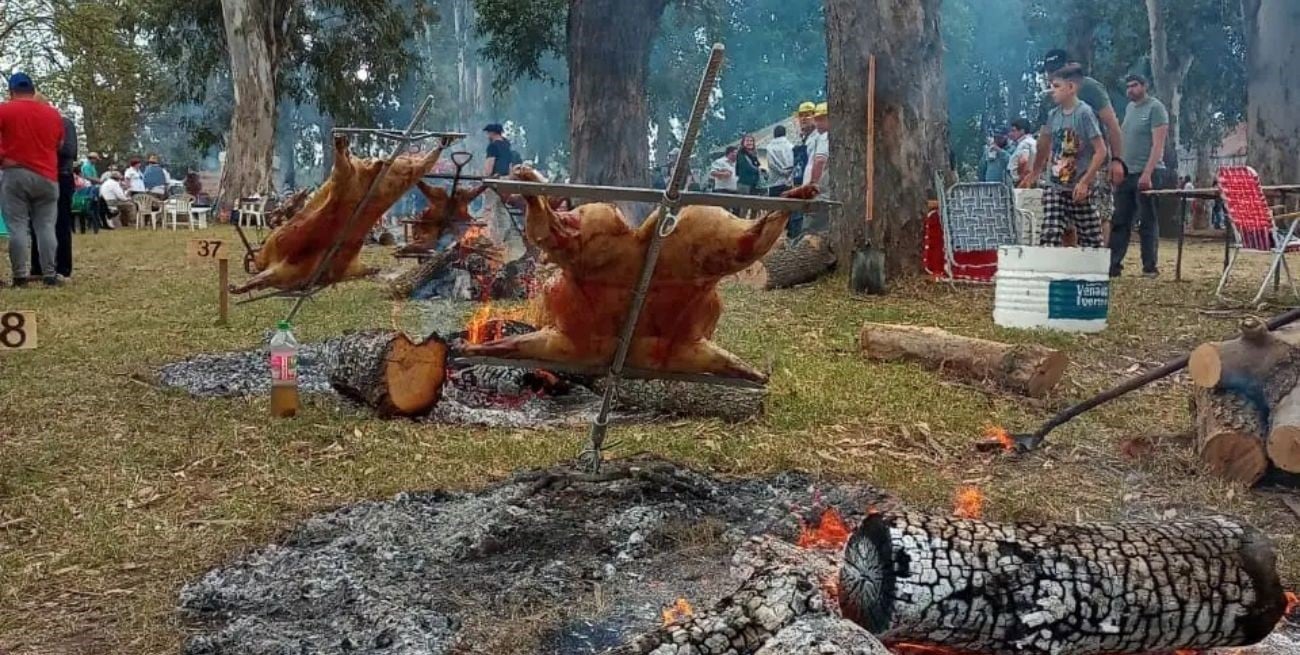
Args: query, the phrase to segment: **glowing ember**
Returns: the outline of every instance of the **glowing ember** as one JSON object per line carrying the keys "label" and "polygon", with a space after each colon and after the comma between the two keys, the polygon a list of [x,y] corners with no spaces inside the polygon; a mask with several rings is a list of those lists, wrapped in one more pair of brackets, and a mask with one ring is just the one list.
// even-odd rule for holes
{"label": "glowing ember", "polygon": [[1289,616],[1298,612],[1300,612],[1300,595],[1289,591],[1284,593],[1287,601],[1287,605],[1283,616]]}
{"label": "glowing ember", "polygon": [[969,486],[959,488],[954,500],[953,515],[958,518],[973,519],[981,519],[984,500],[982,492],[976,487]]}
{"label": "glowing ember", "polygon": [[985,427],[984,436],[987,440],[999,442],[1004,450],[1009,452],[1015,450],[1015,442],[1009,432],[1003,427],[990,425]]}
{"label": "glowing ember", "polygon": [[673,605],[662,610],[663,625],[666,626],[683,621],[692,617],[694,613],[693,608],[684,598],[678,598]]}
{"label": "glowing ember", "polygon": [[907,643],[891,643],[887,645],[894,655],[971,655],[964,652],[941,646]]}
{"label": "glowing ember", "polygon": [[797,541],[797,545],[802,548],[832,550],[841,548],[848,540],[850,532],[840,514],[834,508],[828,507],[822,512],[816,525],[810,526],[806,524],[802,525],[800,534]]}
{"label": "glowing ember", "polygon": [[492,303],[485,303],[476,310],[467,327],[467,341],[472,344],[481,344],[500,338],[501,324],[499,320],[493,320],[492,313]]}

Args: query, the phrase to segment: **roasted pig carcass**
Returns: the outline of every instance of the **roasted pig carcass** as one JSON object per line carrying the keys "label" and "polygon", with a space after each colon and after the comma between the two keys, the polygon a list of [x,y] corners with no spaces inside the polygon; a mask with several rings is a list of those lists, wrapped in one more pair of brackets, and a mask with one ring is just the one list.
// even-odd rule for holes
{"label": "roasted pig carcass", "polygon": [[[555,211],[544,197],[529,197],[526,216],[526,235],[561,270],[543,290],[545,318],[539,331],[468,347],[466,355],[538,360],[600,366],[611,361],[643,265],[648,244],[660,221],[656,212],[639,228],[632,228],[619,210],[610,204],[584,204],[572,211]],[[789,212],[770,212],[753,222],[739,218],[722,208],[691,206],[679,210],[677,229],[665,238],[651,285],[629,351],[628,366],[670,372],[709,374],[763,381],[765,376],[711,341],[723,306],[716,286],[723,277],[742,271],[766,254],[784,232]],[[803,187],[787,192],[786,197],[807,199],[817,195],[815,187]],[[536,172],[520,167],[513,176],[519,179],[537,182]]]}
{"label": "roasted pig carcass", "polygon": [[368,275],[375,271],[361,265],[358,255],[372,227],[436,162],[441,153],[441,147],[427,153],[398,156],[356,219],[349,226],[348,221],[383,166],[383,160],[356,158],[349,152],[347,138],[336,136],[334,163],[329,178],[311,197],[303,208],[270,234],[256,254],[254,261],[257,274],[242,286],[232,288],[237,294],[269,287],[284,290],[302,290],[311,282],[310,278],[335,241],[342,236],[340,248],[316,283],[321,286]]}
{"label": "roasted pig carcass", "polygon": [[469,209],[470,204],[488,188],[484,185],[471,190],[457,189],[453,195],[443,188],[430,185],[422,181],[418,181],[416,187],[427,200],[428,205],[419,218],[411,222],[411,234],[410,243],[396,252],[397,255],[426,253],[435,250],[440,239],[457,224],[468,225],[473,219]]}

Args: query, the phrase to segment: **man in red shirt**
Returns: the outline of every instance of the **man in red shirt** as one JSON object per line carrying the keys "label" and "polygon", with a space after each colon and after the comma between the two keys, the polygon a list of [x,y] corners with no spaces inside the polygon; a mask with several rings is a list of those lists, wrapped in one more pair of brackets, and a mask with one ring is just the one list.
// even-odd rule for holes
{"label": "man in red shirt", "polygon": [[24,73],[15,73],[9,79],[10,100],[0,105],[0,206],[10,236],[9,251],[15,287],[27,285],[30,266],[29,228],[35,232],[45,284],[58,287],[62,282],[56,273],[55,255],[57,248],[55,229],[59,191],[58,186],[57,152],[64,136],[63,121],[57,110],[36,98],[36,88],[30,77]]}

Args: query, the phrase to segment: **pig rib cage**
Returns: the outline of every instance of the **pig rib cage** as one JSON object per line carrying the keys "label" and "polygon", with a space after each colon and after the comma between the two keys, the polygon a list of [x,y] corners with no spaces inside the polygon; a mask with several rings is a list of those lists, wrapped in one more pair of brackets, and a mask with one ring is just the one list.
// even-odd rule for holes
{"label": "pig rib cage", "polygon": [[[322,274],[332,266],[334,258],[341,247],[345,236],[375,192],[397,158],[408,149],[410,145],[434,138],[438,138],[443,149],[467,135],[463,133],[447,132],[417,132],[416,128],[424,118],[433,101],[433,95],[428,95],[416,111],[406,129],[400,132],[381,128],[335,128],[333,134],[369,134],[377,138],[397,141],[387,159],[383,161],[379,171],[359,203],[354,208],[337,237],[313,271],[306,284],[301,289],[285,291],[275,291],[242,300],[237,304],[241,305],[276,297],[296,299],[285,320],[292,321],[300,310],[305,301],[329,285],[317,286]],[[248,242],[241,230],[240,235],[247,248]]]}

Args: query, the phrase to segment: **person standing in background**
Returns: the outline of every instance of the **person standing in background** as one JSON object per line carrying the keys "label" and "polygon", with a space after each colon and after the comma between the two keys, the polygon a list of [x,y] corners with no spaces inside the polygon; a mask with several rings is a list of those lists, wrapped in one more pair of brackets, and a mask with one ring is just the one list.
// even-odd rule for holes
{"label": "person standing in background", "polygon": [[1140,246],[1143,275],[1149,278],[1158,277],[1158,225],[1153,198],[1142,193],[1157,187],[1157,174],[1163,174],[1164,168],[1162,158],[1169,129],[1169,115],[1163,103],[1147,93],[1147,80],[1142,75],[1132,74],[1126,77],[1126,94],[1129,100],[1122,126],[1126,148],[1124,159],[1127,174],[1115,191],[1115,209],[1109,243],[1111,252],[1110,277],[1119,277],[1123,269],[1123,262],[1127,253],[1135,217],[1140,236]]}
{"label": "person standing in background", "polygon": [[809,158],[807,163],[803,181],[803,185],[816,185],[821,191],[818,197],[825,197],[827,193],[825,186],[826,173],[828,169],[829,153],[829,118],[828,103],[819,103],[816,108],[814,116],[814,122],[816,130],[807,141]]}
{"label": "person standing in background", "polygon": [[504,127],[498,123],[492,123],[485,126],[483,130],[486,134],[489,141],[486,152],[486,158],[483,176],[487,178],[501,178],[509,175],[512,157],[511,143],[503,135]]}
{"label": "person standing in background", "polygon": [[123,174],[127,184],[127,192],[133,195],[137,193],[143,193],[147,191],[143,181],[143,174],[141,168],[142,160],[138,157],[133,157],[129,160],[129,164]]}
{"label": "person standing in background", "polygon": [[1036,154],[1036,139],[1031,133],[1029,122],[1021,117],[1012,121],[1009,136],[1013,146],[1008,165],[1009,182],[1014,186],[1020,186],[1032,170]]}
{"label": "person standing in background", "polygon": [[22,287],[28,285],[32,227],[39,243],[43,281],[47,286],[59,286],[63,282],[56,274],[55,254],[57,250],[55,227],[58,211],[59,183],[58,150],[64,138],[64,123],[56,109],[37,99],[35,84],[27,74],[19,72],[9,78],[10,101],[0,104],[0,167],[4,173],[0,181],[0,207],[9,235],[9,251],[14,287]]}
{"label": "person standing in background", "polygon": [[[69,280],[72,276],[72,244],[73,232],[72,199],[76,189],[73,169],[76,165],[77,153],[77,133],[75,124],[69,117],[61,116],[65,136],[57,152],[58,182],[59,190],[57,204],[57,216],[55,225],[56,245],[54,272]],[[38,246],[33,227],[31,275],[44,277],[47,272],[42,266]]]}
{"label": "person standing in background", "polygon": [[98,153],[92,151],[88,156],[86,160],[81,164],[80,171],[81,176],[93,185],[97,185],[100,180],[100,175],[97,168],[100,158]]}
{"label": "person standing in background", "polygon": [[719,158],[712,163],[709,173],[714,185],[713,190],[717,193],[737,193],[739,186],[736,168],[736,163],[738,156],[738,148],[730,145],[726,150],[724,156]]}
{"label": "person standing in background", "polygon": [[980,178],[982,182],[996,182],[1000,183],[1006,181],[1006,174],[1010,160],[1009,144],[1006,134],[1000,131],[990,138],[982,165],[982,170]]}
{"label": "person standing in background", "polygon": [[760,189],[761,181],[761,169],[756,148],[756,139],[749,134],[741,138],[741,144],[736,163],[736,170],[739,193],[747,195],[756,195]]}
{"label": "person standing in background", "polygon": [[1041,129],[1038,145],[1040,150],[1031,178],[1021,185],[1026,188],[1033,184],[1051,158],[1050,184],[1043,194],[1044,216],[1040,245],[1051,247],[1063,246],[1066,228],[1073,224],[1082,247],[1099,248],[1104,244],[1100,216],[1092,202],[1093,186],[1106,161],[1105,143],[1093,111],[1078,95],[1084,77],[1081,68],[1076,65],[1069,65],[1056,70],[1051,76],[1053,97],[1057,105],[1049,114]]}
{"label": "person standing in background", "polygon": [[783,125],[777,125],[773,131],[773,138],[767,143],[767,158],[769,177],[768,195],[772,197],[780,197],[784,192],[789,190],[793,181],[794,165],[793,145],[787,137],[787,128]]}

